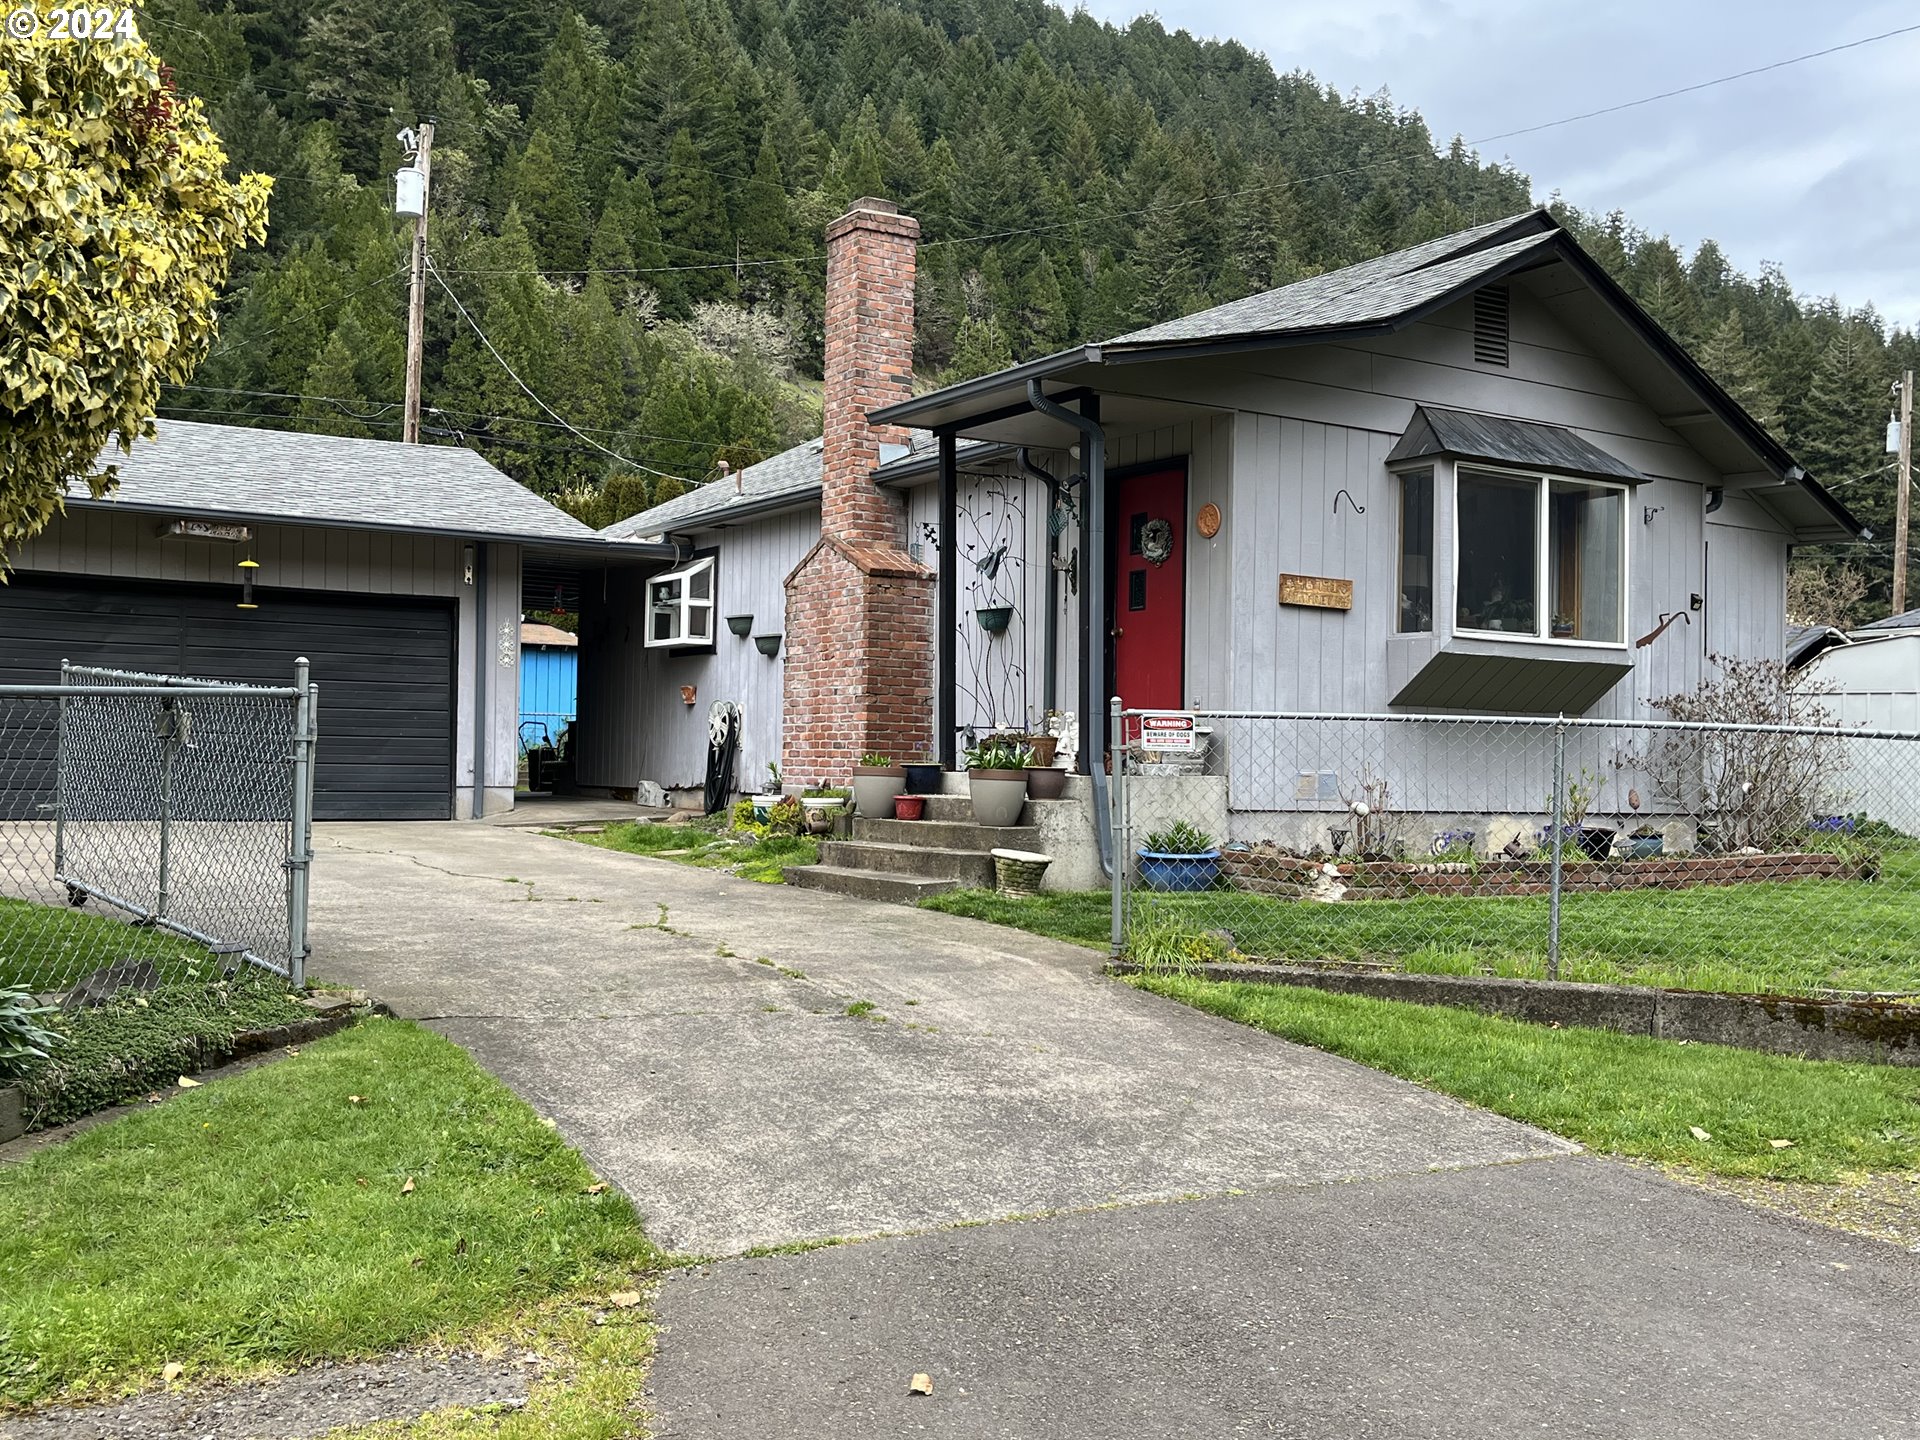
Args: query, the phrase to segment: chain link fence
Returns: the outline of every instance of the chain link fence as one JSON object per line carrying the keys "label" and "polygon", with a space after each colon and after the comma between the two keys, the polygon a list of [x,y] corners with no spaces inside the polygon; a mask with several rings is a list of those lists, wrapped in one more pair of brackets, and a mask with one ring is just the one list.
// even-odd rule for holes
{"label": "chain link fence", "polygon": [[1621,982],[1762,993],[1920,995],[1920,734],[1857,727],[1407,715],[1199,712],[1193,751],[1144,747],[1139,712],[1122,712],[1115,793],[1114,951],[1148,964],[1238,959],[1373,967],[1416,972]]}
{"label": "chain link fence", "polygon": [[269,972],[304,984],[317,690],[300,661],[290,686],[278,688],[66,665],[56,686],[0,686],[0,988],[21,987],[43,994],[178,982],[217,982],[247,969]]}

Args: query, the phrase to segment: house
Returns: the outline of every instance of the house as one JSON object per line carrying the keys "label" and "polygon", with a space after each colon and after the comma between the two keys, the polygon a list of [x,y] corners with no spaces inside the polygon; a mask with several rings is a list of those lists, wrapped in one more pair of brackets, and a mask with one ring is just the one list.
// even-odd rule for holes
{"label": "house", "polygon": [[322,818],[455,818],[511,806],[517,761],[519,626],[524,605],[550,607],[557,588],[576,606],[583,575],[628,565],[659,566],[672,550],[648,545],[612,546],[466,449],[160,420],[157,439],[101,458],[120,467],[120,488],[106,500],[71,495],[64,514],[10,558],[15,572],[0,590],[0,682],[46,684],[58,679],[61,661],[260,683],[289,684],[295,656],[308,656],[320,693],[316,812]]}
{"label": "house", "polygon": [[[1920,609],[1889,617],[1840,634],[1832,631],[1825,645],[1796,657],[1789,645],[1788,663],[1798,685],[1830,720],[1848,728],[1920,735]],[[1864,811],[1908,833],[1920,832],[1920,800],[1916,800],[1913,769],[1920,747],[1898,740],[1862,738],[1847,744],[1847,771],[1838,781],[1848,813]]]}
{"label": "house", "polygon": [[883,201],[860,201],[830,228],[824,437],[612,527],[612,541],[673,545],[677,564],[666,577],[624,572],[582,618],[610,643],[582,676],[583,782],[690,789],[703,778],[709,701],[743,706],[742,783],[776,760],[791,780],[842,779],[863,750],[952,761],[969,730],[1033,727],[1049,709],[1077,716],[1080,767],[1100,786],[1109,695],[1144,709],[1650,716],[1649,699],[1698,685],[1710,654],[1780,657],[1787,559],[1794,544],[1857,539],[1865,530],[1542,210],[1483,225],[1341,270],[925,394],[913,394],[910,365],[916,224]]}

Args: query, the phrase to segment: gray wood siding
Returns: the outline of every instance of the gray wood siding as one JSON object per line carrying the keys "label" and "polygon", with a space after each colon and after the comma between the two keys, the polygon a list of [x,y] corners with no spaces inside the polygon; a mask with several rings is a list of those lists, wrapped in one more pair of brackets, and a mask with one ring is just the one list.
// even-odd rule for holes
{"label": "gray wood siding", "polygon": [[[463,542],[457,538],[304,526],[255,524],[251,553],[261,565],[257,581],[262,606],[270,605],[274,589],[447,597],[457,599],[454,785],[460,794],[455,813],[471,813],[474,777],[475,590],[464,581]],[[235,565],[245,552],[229,544],[175,539],[157,534],[164,517],[78,504],[18,551],[13,564],[22,571],[203,584],[237,583]],[[495,543],[489,548],[488,627],[493,653],[487,657],[488,698],[486,788],[511,794],[517,765],[519,546]],[[512,627],[513,645],[503,652],[498,641],[504,627]],[[321,688],[323,738],[326,676],[314,675]]]}
{"label": "gray wood siding", "polygon": [[[594,586],[586,598],[579,686],[580,741],[576,776],[586,786],[626,788],[646,779],[670,788],[696,788],[704,783],[711,704],[725,699],[741,706],[743,722],[735,785],[749,791],[759,790],[769,762],[780,758],[783,653],[772,660],[760,654],[751,635],[784,633],[784,579],[819,537],[818,506],[695,535],[696,548],[718,548],[717,648],[712,655],[678,655],[643,645],[647,578],[635,569],[608,571],[604,595]],[[725,616],[750,613],[754,618],[749,637],[737,638],[726,628]],[[683,684],[697,687],[696,703],[688,707],[679,696]]]}

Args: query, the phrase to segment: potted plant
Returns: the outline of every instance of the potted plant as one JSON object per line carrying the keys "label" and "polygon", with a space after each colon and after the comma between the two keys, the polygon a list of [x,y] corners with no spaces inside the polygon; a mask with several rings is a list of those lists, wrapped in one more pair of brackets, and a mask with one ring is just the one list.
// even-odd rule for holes
{"label": "potted plant", "polygon": [[990,739],[970,748],[964,755],[975,824],[997,828],[1016,826],[1027,798],[1026,749],[1002,739]]}
{"label": "potted plant", "polygon": [[1027,758],[1025,766],[1027,797],[1034,800],[1058,800],[1063,796],[1066,782],[1066,769],[1052,764],[1053,737],[1048,737],[1047,758],[1041,758],[1041,750],[1030,744],[1025,747]]}
{"label": "potted plant", "polygon": [[833,831],[838,815],[851,800],[850,792],[844,789],[824,786],[807,787],[799,799],[804,814],[806,831],[816,835],[824,835]]}
{"label": "potted plant", "polygon": [[1575,629],[1575,623],[1572,616],[1564,613],[1555,612],[1551,618],[1551,634],[1553,638],[1573,638]]}
{"label": "potted plant", "polygon": [[[1586,817],[1606,782],[1605,777],[1583,767],[1578,776],[1568,780],[1563,811],[1563,836],[1572,838],[1588,859],[1599,860],[1607,857],[1616,832],[1610,828],[1586,825]],[[1551,819],[1547,831],[1547,840],[1551,843]],[[1550,796],[1548,808],[1551,817],[1552,801]]]}
{"label": "potted plant", "polygon": [[1649,825],[1643,824],[1630,833],[1627,857],[1634,860],[1648,859],[1661,855],[1663,851],[1663,840],[1661,834]]}
{"label": "potted plant", "polygon": [[944,769],[937,761],[906,762],[901,767],[904,773],[906,794],[914,795],[940,794],[942,788]]}
{"label": "potted plant", "polygon": [[52,1047],[62,1042],[63,1036],[38,1024],[41,1019],[56,1013],[54,1008],[41,1005],[33,993],[21,988],[0,988],[0,1143],[13,1139],[24,1133],[23,1096],[13,1081],[46,1060]]}
{"label": "potted plant", "polygon": [[1149,833],[1138,852],[1140,878],[1148,889],[1163,892],[1190,892],[1208,889],[1220,874],[1220,854],[1209,835],[1182,820],[1167,828]]}
{"label": "potted plant", "polygon": [[856,813],[865,818],[891,818],[893,814],[893,798],[905,790],[905,775],[903,766],[894,764],[890,755],[870,752],[862,756],[854,771],[853,787]]}
{"label": "potted plant", "polygon": [[893,797],[893,810],[894,818],[906,821],[917,821],[924,818],[926,799],[925,794],[901,793]]}

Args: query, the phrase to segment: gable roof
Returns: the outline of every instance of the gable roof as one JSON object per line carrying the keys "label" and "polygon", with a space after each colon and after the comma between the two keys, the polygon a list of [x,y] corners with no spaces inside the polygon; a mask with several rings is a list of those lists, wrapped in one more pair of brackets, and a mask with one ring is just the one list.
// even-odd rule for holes
{"label": "gable roof", "polygon": [[821,489],[823,440],[815,438],[743,469],[730,478],[708,483],[603,528],[599,533],[609,539],[629,540],[718,524],[731,517],[741,518],[796,504],[819,495]]}
{"label": "gable roof", "polygon": [[[1651,350],[1667,383],[1700,404],[1700,419],[1719,428],[1727,447],[1760,462],[1752,478],[1766,477],[1795,517],[1785,523],[1804,540],[1849,539],[1871,532],[1824,488],[1658,324],[1543,208],[1469,229],[1284,287],[1003,370],[876,410],[871,418],[880,423],[933,428],[1033,443],[1028,385],[1052,385],[1052,398],[1067,402],[1093,395],[1109,396],[1140,411],[1150,397],[1124,380],[1107,381],[1119,366],[1393,334],[1507,276],[1562,263],[1571,274],[1574,289],[1619,324],[1628,351],[1608,363],[1642,365]],[[1135,414],[1139,429],[1168,421]],[[1722,463],[1722,474],[1742,468]]]}
{"label": "gable roof", "polygon": [[1435,455],[1545,469],[1590,478],[1640,483],[1648,477],[1565,427],[1436,407],[1416,406],[1412,420],[1384,462],[1389,465]]}
{"label": "gable roof", "polygon": [[1920,630],[1920,610],[1910,610],[1903,613],[1887,617],[1855,628],[1855,634],[1862,631],[1875,632],[1895,632]]}
{"label": "gable roof", "polygon": [[[609,539],[624,540],[711,528],[817,501],[822,491],[823,440],[815,438],[738,472],[731,480],[714,481],[604,528],[599,534]],[[876,483],[898,486],[925,472],[933,462],[936,440],[929,432],[913,432],[908,446],[882,446],[883,462],[874,472]],[[978,463],[1002,448],[990,442],[963,440],[956,446],[958,454]]]}
{"label": "gable roof", "polygon": [[1338,330],[1387,323],[1470,285],[1490,279],[1546,248],[1558,226],[1542,211],[1534,211],[1463,231],[1113,338],[1099,346],[1104,351]]}
{"label": "gable roof", "polygon": [[69,496],[67,504],[173,515],[198,514],[242,521],[299,524],[530,542],[593,542],[596,533],[467,449],[162,419],[154,441],[136,440],[130,456],[109,445],[95,463],[119,467],[119,490],[99,502],[83,494]]}

